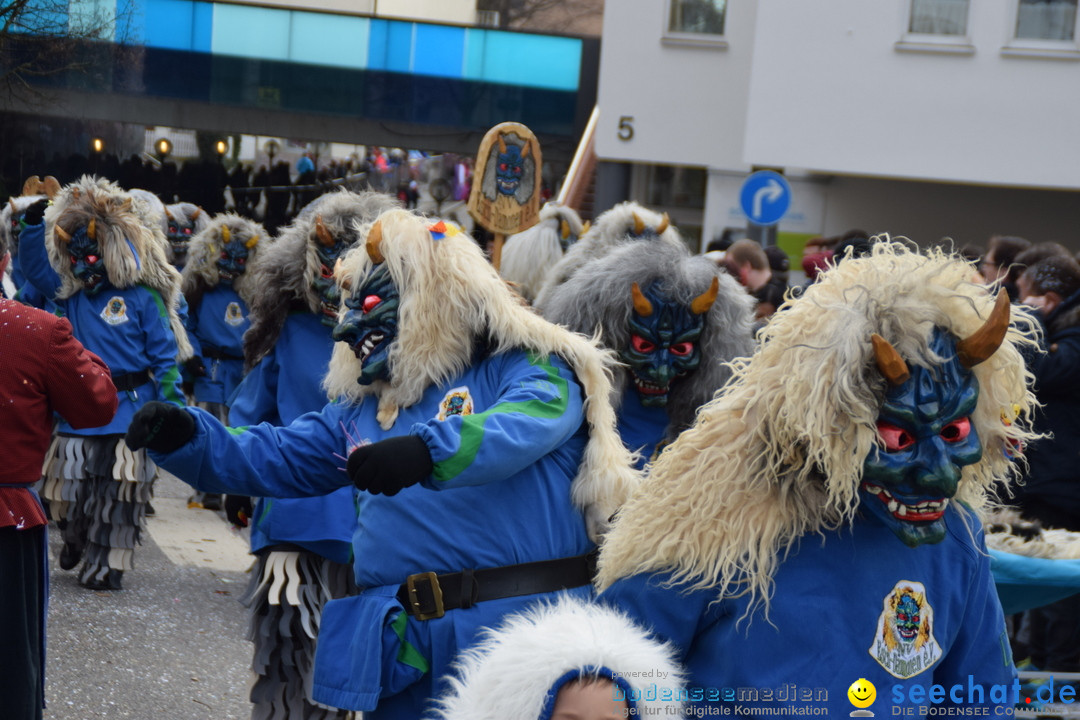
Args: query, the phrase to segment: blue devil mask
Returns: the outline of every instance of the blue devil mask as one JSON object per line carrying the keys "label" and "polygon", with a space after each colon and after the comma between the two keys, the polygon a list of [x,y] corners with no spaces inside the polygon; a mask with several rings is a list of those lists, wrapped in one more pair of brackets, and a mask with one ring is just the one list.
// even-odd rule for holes
{"label": "blue devil mask", "polygon": [[643,293],[635,282],[632,286],[633,308],[629,323],[629,342],[620,351],[620,357],[629,367],[635,387],[643,405],[653,407],[665,406],[674,381],[696,370],[702,360],[698,341],[704,327],[705,316],[715,300],[718,292],[718,282],[715,278],[709,290],[694,300],[689,307],[662,297],[655,282]]}
{"label": "blue devil mask", "polygon": [[194,230],[190,223],[185,224],[183,220],[168,213],[167,220],[167,230],[166,235],[173,254],[175,267],[181,268],[185,265],[189,244]]}
{"label": "blue devil mask", "polygon": [[963,467],[980,461],[983,447],[970,417],[976,407],[979,391],[976,376],[962,360],[963,352],[958,352],[956,339],[944,330],[935,327],[929,348],[946,361],[934,368],[910,367],[910,377],[889,387],[877,423],[882,445],[873,448],[865,460],[862,483],[863,506],[884,521],[908,546],[941,542],[946,532],[944,515],[949,501],[956,493]]}
{"label": "blue devil mask", "polygon": [[220,282],[224,284],[230,284],[238,277],[246,272],[246,266],[249,254],[249,244],[253,246],[257,238],[253,238],[246,243],[238,239],[232,239],[228,227],[222,227],[222,246],[220,254],[216,262]]}
{"label": "blue devil mask", "polygon": [[333,272],[337,261],[349,246],[346,241],[335,239],[323,223],[321,217],[316,217],[316,239],[315,249],[320,265],[320,274],[312,281],[312,287],[318,295],[320,307],[320,316],[323,324],[333,328],[337,323],[337,312],[341,297],[340,292],[333,278]]}
{"label": "blue devil mask", "polygon": [[364,282],[347,296],[344,301],[347,310],[333,331],[333,340],[347,343],[361,363],[362,370],[357,382],[362,385],[368,385],[379,379],[389,379],[389,347],[397,337],[400,296],[385,263],[375,266]]}
{"label": "blue devil mask", "polygon": [[527,141],[523,146],[508,144],[499,135],[499,150],[496,156],[496,167],[495,171],[497,191],[501,194],[511,196],[515,195],[518,191],[524,171],[524,163],[529,154],[529,145]]}
{"label": "blue devil mask", "polygon": [[96,295],[107,283],[107,270],[101,252],[100,247],[96,239],[95,223],[92,219],[89,226],[79,228],[69,237],[65,238],[66,233],[57,224],[56,232],[63,239],[67,239],[67,247],[73,276],[82,284],[84,292],[90,295]]}

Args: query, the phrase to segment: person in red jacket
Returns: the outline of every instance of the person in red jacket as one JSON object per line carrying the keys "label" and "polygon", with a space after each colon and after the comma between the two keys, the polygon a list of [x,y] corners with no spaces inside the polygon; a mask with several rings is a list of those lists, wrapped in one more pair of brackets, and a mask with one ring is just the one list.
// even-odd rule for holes
{"label": "person in red jacket", "polygon": [[[0,437],[4,439],[5,459],[0,466],[0,632],[0,694],[5,706],[5,718],[41,719],[43,704],[44,632],[47,595],[47,518],[32,485],[38,480],[54,424],[54,411],[76,428],[107,425],[117,410],[117,393],[106,364],[74,338],[69,321],[0,296]],[[0,237],[0,276],[10,258],[6,244]]]}

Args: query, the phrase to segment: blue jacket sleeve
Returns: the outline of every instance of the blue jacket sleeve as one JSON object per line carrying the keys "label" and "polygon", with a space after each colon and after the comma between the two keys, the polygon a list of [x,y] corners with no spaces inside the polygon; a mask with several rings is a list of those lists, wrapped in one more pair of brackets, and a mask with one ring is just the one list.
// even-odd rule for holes
{"label": "blue jacket sleeve", "polygon": [[26,226],[20,234],[18,251],[21,270],[25,275],[28,282],[46,298],[54,298],[61,285],[60,277],[50,264],[44,241],[45,227],[44,222],[37,225]]}
{"label": "blue jacket sleeve", "polygon": [[511,477],[565,443],[579,428],[583,420],[583,406],[581,389],[572,373],[561,360],[521,354],[510,357],[496,357],[493,362],[505,362],[497,379],[498,399],[485,410],[474,414],[452,415],[443,420],[434,419],[413,425],[411,432],[424,440],[430,452],[434,466],[432,475],[422,483],[432,489],[443,489],[482,484]]}
{"label": "blue jacket sleeve", "polygon": [[242,380],[230,402],[229,411],[229,422],[235,426],[244,426],[267,422],[273,425],[282,425],[277,400],[278,370],[275,353],[271,352],[260,360]]}
{"label": "blue jacket sleeve", "polygon": [[153,378],[158,390],[159,399],[184,407],[185,402],[180,382],[180,372],[176,359],[178,352],[176,339],[171,327],[169,315],[161,296],[156,290],[145,288],[148,295],[147,300],[141,304],[142,312],[141,320],[145,339],[145,350]]}
{"label": "blue jacket sleeve", "polygon": [[340,415],[329,405],[324,411],[304,415],[287,427],[275,427],[265,423],[241,429],[226,427],[210,414],[198,408],[185,408],[196,420],[195,433],[189,442],[173,453],[164,454],[151,451],[148,455],[159,465],[194,487],[205,492],[236,493],[262,497],[288,498],[320,496],[352,483],[344,469],[344,448],[340,427]]}
{"label": "blue jacket sleeve", "polygon": [[681,592],[679,586],[667,587],[669,577],[665,574],[651,575],[640,574],[620,579],[604,590],[597,598],[597,602],[621,610],[660,640],[672,643],[678,651],[680,662],[686,657],[701,629],[709,604],[715,597],[715,591]]}

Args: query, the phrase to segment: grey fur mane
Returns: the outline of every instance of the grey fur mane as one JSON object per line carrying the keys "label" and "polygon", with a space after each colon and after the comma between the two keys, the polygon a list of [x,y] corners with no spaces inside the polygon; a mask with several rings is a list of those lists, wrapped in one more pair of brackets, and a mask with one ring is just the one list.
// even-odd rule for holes
{"label": "grey fur mane", "polygon": [[321,270],[316,250],[316,221],[319,216],[334,239],[347,238],[350,246],[354,246],[366,232],[366,227],[386,210],[399,207],[399,203],[389,195],[375,192],[353,192],[343,189],[337,192],[325,194],[308,204],[291,224],[281,230],[277,240],[260,255],[258,260],[250,270],[252,292],[248,302],[251,326],[244,336],[245,365],[250,369],[273,347],[290,312],[320,313],[319,298],[312,285]]}
{"label": "grey fur mane", "polygon": [[[691,255],[685,247],[644,240],[616,247],[607,255],[586,264],[548,296],[541,312],[544,317],[582,334],[591,335],[599,329],[603,346],[617,350],[629,344],[629,322],[633,307],[631,286],[635,281],[643,289],[658,281],[660,293],[686,306],[708,289],[713,277],[719,278],[718,297],[707,314],[699,344],[703,360],[696,371],[673,385],[667,406],[669,421],[667,440],[671,439],[692,423],[698,408],[730,379],[731,372],[725,363],[737,357],[748,356],[752,353],[752,299],[739,284],[707,258]],[[618,405],[630,380],[628,371],[620,366],[613,383],[613,404]]]}

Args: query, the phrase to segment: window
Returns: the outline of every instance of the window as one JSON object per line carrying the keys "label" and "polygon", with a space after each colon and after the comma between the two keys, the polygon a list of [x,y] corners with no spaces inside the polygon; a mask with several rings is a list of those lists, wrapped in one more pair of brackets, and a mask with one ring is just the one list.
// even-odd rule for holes
{"label": "window", "polygon": [[967,34],[967,24],[969,0],[912,0],[908,32],[915,34],[963,36]]}
{"label": "window", "polygon": [[713,35],[722,36],[724,32],[726,4],[726,0],[669,0],[668,33],[677,33]]}
{"label": "window", "polygon": [[1022,39],[1063,41],[1074,42],[1076,22],[1077,0],[1019,0],[1018,7],[1016,31],[1015,38]]}

